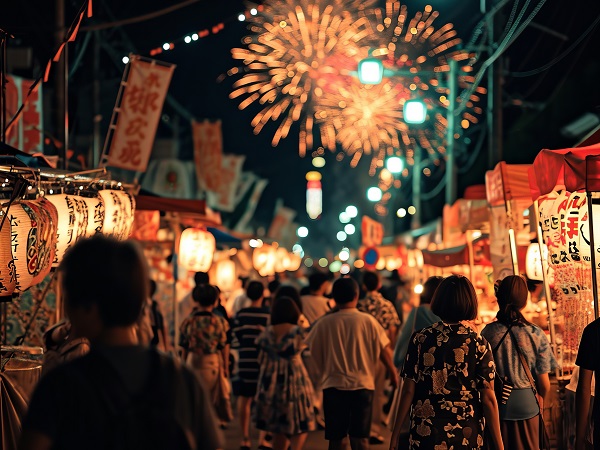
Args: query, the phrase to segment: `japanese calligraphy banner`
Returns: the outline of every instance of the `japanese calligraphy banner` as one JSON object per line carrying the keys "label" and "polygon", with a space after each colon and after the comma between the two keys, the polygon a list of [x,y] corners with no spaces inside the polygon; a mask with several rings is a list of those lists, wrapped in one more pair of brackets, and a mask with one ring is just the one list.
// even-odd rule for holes
{"label": "japanese calligraphy banner", "polygon": [[117,120],[108,157],[107,165],[133,171],[144,172],[147,167],[163,106],[175,66],[171,65],[158,64],[154,61],[132,56],[129,65],[127,80],[122,83],[122,102],[114,108],[118,113]]}
{"label": "japanese calligraphy banner", "polygon": [[215,191],[208,191],[207,196],[210,206],[222,211],[231,212],[235,209],[236,204],[235,200],[236,196],[237,185],[238,185],[245,156],[235,155],[223,155],[221,163],[221,172],[220,183]]}
{"label": "japanese calligraphy banner", "polygon": [[[25,104],[23,111],[15,125],[11,126],[8,130],[6,143],[27,153],[31,154],[43,151],[43,141],[42,137],[43,121],[42,87],[39,83]],[[6,101],[7,117],[12,117],[23,103],[34,81],[16,76],[7,76],[6,95]]]}
{"label": "japanese calligraphy banner", "polygon": [[221,121],[214,122],[204,121],[202,122],[192,121],[192,127],[194,151],[194,159],[196,167],[196,173],[199,187],[204,190],[216,191],[219,189],[221,173],[222,157],[222,140]]}

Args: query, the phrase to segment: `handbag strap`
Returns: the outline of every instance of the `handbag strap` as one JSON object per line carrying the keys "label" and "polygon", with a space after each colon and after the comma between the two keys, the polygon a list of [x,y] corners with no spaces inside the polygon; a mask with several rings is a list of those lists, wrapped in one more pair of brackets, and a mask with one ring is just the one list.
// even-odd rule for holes
{"label": "handbag strap", "polygon": [[495,353],[502,343],[510,331],[512,327],[512,323],[508,326],[507,330],[502,337],[496,346],[492,349],[492,353]]}
{"label": "handbag strap", "polygon": [[537,391],[535,383],[530,369],[520,348],[518,345],[514,336],[512,333],[510,333],[513,344],[517,351],[522,366],[525,371],[530,383],[532,391],[533,391],[535,400],[539,410],[540,410],[540,414],[542,413],[541,408],[539,402],[537,398]]}

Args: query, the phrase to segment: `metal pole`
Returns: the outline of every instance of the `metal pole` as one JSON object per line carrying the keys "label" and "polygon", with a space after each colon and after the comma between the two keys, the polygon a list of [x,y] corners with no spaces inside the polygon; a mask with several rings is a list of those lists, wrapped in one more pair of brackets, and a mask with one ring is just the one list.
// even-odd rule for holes
{"label": "metal pole", "polygon": [[599,315],[598,289],[597,282],[597,272],[596,249],[594,235],[594,218],[593,214],[592,193],[588,191],[587,193],[587,197],[589,224],[590,243],[591,251],[590,250],[591,258],[591,262],[592,290],[594,305],[594,311],[595,319],[598,319]]}
{"label": "metal pole", "polygon": [[93,89],[93,96],[92,100],[93,108],[93,136],[92,155],[90,167],[94,168],[98,166],[101,152],[101,139],[100,130],[102,118],[101,114],[100,103],[101,90],[100,83],[100,31],[94,31],[94,38],[93,61],[94,74]]}
{"label": "metal pole", "polygon": [[0,30],[0,45],[1,49],[0,62],[0,142],[5,143],[6,141],[7,110],[6,99],[6,88],[7,80],[6,76],[7,66],[6,51],[8,35],[2,30]]}
{"label": "metal pole", "polygon": [[421,187],[422,159],[422,155],[421,148],[417,145],[414,151],[413,180],[412,178],[413,200],[413,206],[415,207],[416,211],[413,216],[411,224],[413,229],[418,229],[421,225]]}
{"label": "metal pole", "polygon": [[448,75],[448,83],[449,91],[448,95],[449,105],[447,111],[447,123],[446,138],[447,142],[446,153],[446,205],[452,205],[456,199],[456,185],[455,148],[455,140],[454,136],[455,130],[455,115],[457,95],[457,61],[451,58],[449,62],[450,68]]}

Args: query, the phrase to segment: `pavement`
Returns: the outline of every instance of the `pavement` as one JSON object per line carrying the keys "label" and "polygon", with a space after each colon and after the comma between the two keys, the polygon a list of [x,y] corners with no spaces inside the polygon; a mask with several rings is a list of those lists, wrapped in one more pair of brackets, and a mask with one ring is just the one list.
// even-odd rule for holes
{"label": "pavement", "polygon": [[[240,443],[242,435],[241,434],[239,424],[236,416],[224,432],[226,443],[225,450],[239,450]],[[324,431],[320,430],[318,431],[310,432],[304,447],[305,450],[326,450],[328,447],[328,441],[325,440],[324,435]],[[371,450],[388,450],[390,441],[391,431],[384,427],[383,426],[382,435],[385,439],[384,444],[371,445]],[[253,431],[251,423],[251,429],[252,449],[255,450],[258,448],[258,432],[254,429]],[[349,450],[349,444],[346,448]]]}

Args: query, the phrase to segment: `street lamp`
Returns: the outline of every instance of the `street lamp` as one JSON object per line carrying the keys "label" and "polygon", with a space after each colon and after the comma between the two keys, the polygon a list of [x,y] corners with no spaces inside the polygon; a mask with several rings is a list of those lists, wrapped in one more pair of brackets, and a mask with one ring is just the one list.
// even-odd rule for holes
{"label": "street lamp", "polygon": [[386,161],[386,168],[393,174],[397,174],[402,172],[404,164],[401,158],[397,156],[391,156],[393,157],[389,157]]}
{"label": "street lamp", "polygon": [[427,107],[423,101],[414,99],[415,100],[407,100],[404,104],[403,109],[403,113],[404,121],[408,124],[420,124],[424,123],[426,118],[427,112]]}
{"label": "street lamp", "polygon": [[376,187],[370,187],[367,192],[367,197],[369,201],[376,202],[380,201],[382,197],[382,192],[380,188]]}
{"label": "street lamp", "polygon": [[383,76],[384,70],[382,61],[374,57],[369,57],[360,61],[358,65],[358,73],[359,79],[362,84],[371,84],[375,85],[381,83]]}

